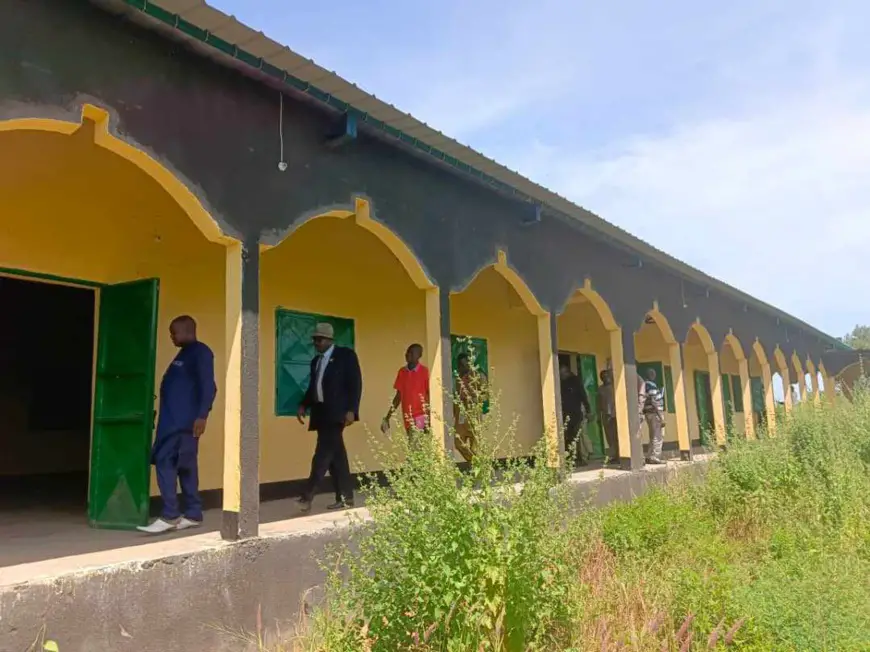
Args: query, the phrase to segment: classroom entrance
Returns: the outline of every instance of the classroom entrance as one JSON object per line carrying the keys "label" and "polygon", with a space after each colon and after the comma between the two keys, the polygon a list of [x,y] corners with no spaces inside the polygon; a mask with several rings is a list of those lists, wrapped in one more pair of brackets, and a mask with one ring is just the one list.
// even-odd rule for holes
{"label": "classroom entrance", "polygon": [[0,278],[0,308],[5,316],[0,322],[0,416],[0,509],[26,520],[60,514],[86,519],[94,527],[129,528],[146,522],[149,510],[149,454],[153,428],[157,298],[158,282],[153,279],[103,286],[78,282],[4,273]]}

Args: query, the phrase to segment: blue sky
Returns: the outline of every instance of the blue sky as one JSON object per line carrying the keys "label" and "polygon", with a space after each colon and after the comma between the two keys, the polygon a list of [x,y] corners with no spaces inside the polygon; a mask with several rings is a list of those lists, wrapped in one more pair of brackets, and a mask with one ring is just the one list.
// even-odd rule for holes
{"label": "blue sky", "polygon": [[870,125],[870,3],[853,0],[738,0],[729,3],[625,0],[609,3],[569,0],[442,0],[438,2],[379,0],[319,4],[273,0],[213,0],[213,4],[438,129],[564,195],[671,254],[834,335],[842,335],[858,323],[870,323],[864,288],[870,269]]}

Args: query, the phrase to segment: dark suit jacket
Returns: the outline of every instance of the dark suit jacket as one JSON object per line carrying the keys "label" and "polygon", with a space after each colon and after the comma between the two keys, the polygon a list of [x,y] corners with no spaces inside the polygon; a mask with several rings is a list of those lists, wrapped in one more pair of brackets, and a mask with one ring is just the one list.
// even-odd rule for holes
{"label": "dark suit jacket", "polygon": [[359,420],[359,408],[362,391],[362,380],[361,371],[357,355],[352,349],[335,346],[323,375],[322,384],[323,404],[317,403],[316,388],[316,372],[320,354],[311,361],[309,385],[301,405],[310,411],[309,430],[316,430],[322,426],[344,423],[346,413],[353,412],[355,420]]}

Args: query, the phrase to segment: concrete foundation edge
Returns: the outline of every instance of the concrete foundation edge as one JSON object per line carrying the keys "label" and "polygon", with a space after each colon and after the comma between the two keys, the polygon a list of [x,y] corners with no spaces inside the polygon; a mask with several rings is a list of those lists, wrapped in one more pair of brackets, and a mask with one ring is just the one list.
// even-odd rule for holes
{"label": "concrete foundation edge", "polygon": [[[177,650],[207,650],[211,652],[236,652],[257,648],[239,639],[238,633],[256,633],[258,616],[269,639],[278,632],[291,633],[306,601],[316,602],[323,575],[316,561],[326,546],[348,536],[349,527],[326,521],[322,526],[207,547],[192,553],[116,565],[0,588],[0,652],[21,652],[42,647],[31,647],[41,636],[56,641],[63,652],[169,652]],[[612,472],[595,481],[571,482],[578,509],[590,504],[597,506],[630,499],[682,472],[700,476],[707,464],[699,461],[686,465],[671,465],[629,473]]]}

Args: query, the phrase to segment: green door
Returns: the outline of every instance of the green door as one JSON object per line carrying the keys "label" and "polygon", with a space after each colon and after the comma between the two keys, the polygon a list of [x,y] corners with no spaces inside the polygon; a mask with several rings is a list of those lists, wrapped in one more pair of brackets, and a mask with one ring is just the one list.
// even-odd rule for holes
{"label": "green door", "polygon": [[699,434],[702,445],[707,446],[710,440],[709,435],[713,432],[714,426],[712,407],[710,377],[708,372],[695,370],[694,375],[694,380],[696,400],[696,404],[699,427]]}
{"label": "green door", "polygon": [[729,441],[733,438],[733,425],[734,403],[732,392],[731,377],[726,374],[721,374],[721,384],[723,400],[723,404],[725,421],[726,435]]}
{"label": "green door", "polygon": [[598,417],[597,405],[598,395],[598,373],[595,355],[583,354],[577,354],[577,364],[579,375],[584,385],[592,412],[587,423],[586,432],[592,445],[594,458],[605,458],[605,449],[603,437],[603,430]]}
{"label": "green door", "polygon": [[763,381],[761,377],[750,377],[750,381],[752,402],[752,409],[756,425],[763,426],[766,422],[767,415],[766,414]]}
{"label": "green door", "polygon": [[355,343],[355,334],[354,321],[349,319],[278,309],[276,313],[276,381],[275,412],[277,416],[295,416],[309,384],[310,364],[316,353],[313,344],[312,336],[317,323],[330,323],[333,327],[336,346],[354,349]]}
{"label": "green door", "polygon": [[[450,383],[455,379],[458,372],[458,356],[462,353],[468,354],[473,367],[489,377],[488,352],[488,343],[486,339],[452,334],[451,337],[451,357],[453,378]],[[483,403],[482,409],[484,414],[488,414],[490,407],[489,399]]]}
{"label": "green door", "polygon": [[154,416],[154,382],[156,358],[157,314],[159,283],[156,278],[103,287],[100,291],[99,317],[88,511],[91,527],[125,529],[145,524],[149,514],[150,490],[150,454]]}

